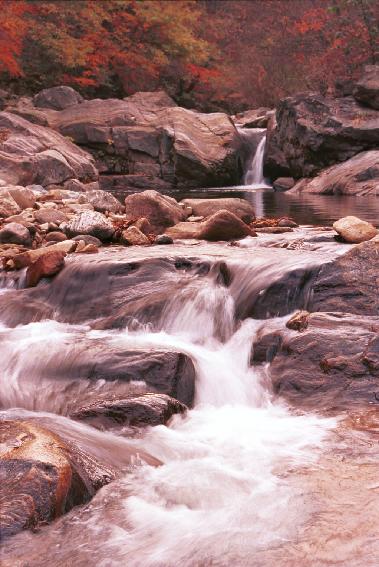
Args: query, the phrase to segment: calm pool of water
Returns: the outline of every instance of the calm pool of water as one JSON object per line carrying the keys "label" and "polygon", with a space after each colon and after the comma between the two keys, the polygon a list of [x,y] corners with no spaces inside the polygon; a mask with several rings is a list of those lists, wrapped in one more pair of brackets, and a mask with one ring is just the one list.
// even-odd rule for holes
{"label": "calm pool of water", "polygon": [[[379,196],[358,197],[339,195],[314,195],[279,193],[269,189],[257,189],[251,190],[243,186],[236,187],[193,189],[176,191],[172,191],[168,194],[178,200],[186,198],[199,198],[238,197],[243,198],[252,203],[258,217],[264,216],[268,217],[289,216],[300,224],[319,225],[325,226],[344,216],[353,215],[379,226]],[[117,197],[121,200],[135,191],[128,192],[118,192]]]}

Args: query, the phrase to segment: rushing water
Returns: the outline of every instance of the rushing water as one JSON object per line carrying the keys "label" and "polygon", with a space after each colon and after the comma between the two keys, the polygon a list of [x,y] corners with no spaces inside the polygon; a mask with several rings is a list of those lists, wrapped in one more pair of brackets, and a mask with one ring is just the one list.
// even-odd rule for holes
{"label": "rushing water", "polygon": [[[183,280],[183,290],[168,298],[157,320],[137,330],[93,331],[86,321],[77,325],[48,320],[0,330],[2,417],[19,417],[37,420],[120,471],[119,479],[101,489],[90,504],[73,511],[38,534],[22,533],[5,544],[2,557],[5,567],[87,566],[176,567],[230,567],[303,567],[323,565],[376,567],[378,547],[375,538],[378,509],[374,503],[378,488],[374,462],[365,439],[351,451],[351,433],[342,427],[339,419],[295,412],[273,397],[264,367],[254,368],[248,365],[256,331],[268,322],[254,319],[236,320],[237,305],[254,286],[260,291],[293,265],[313,265],[346,249],[327,243],[313,244],[303,258],[297,250],[261,249],[255,239],[247,239],[239,251],[216,244],[195,252],[206,260],[225,257],[234,276],[231,287],[220,286],[212,275]],[[183,351],[193,359],[196,369],[195,407],[184,417],[176,415],[168,426],[149,428],[130,440],[126,431],[102,432],[68,418],[70,404],[93,395],[93,386],[74,378],[60,381],[53,373],[65,361],[84,356],[78,347],[83,339],[88,350],[99,340],[110,349],[167,349]],[[123,472],[131,446],[136,447],[164,463],[157,467],[142,465],[133,472]],[[89,263],[136,256],[142,252],[112,249],[102,260],[88,258]],[[84,277],[86,266],[81,263],[71,277]],[[110,386],[100,380],[94,384],[98,392]],[[178,256],[189,255],[190,246],[177,249]],[[163,250],[156,247],[145,254],[160,255]],[[276,322],[284,324],[289,315]]]}

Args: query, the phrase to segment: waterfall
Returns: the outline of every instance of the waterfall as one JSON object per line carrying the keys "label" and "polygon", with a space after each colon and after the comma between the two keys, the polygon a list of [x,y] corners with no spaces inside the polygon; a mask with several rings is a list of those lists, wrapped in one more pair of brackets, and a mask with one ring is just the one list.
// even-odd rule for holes
{"label": "waterfall", "polygon": [[244,177],[244,184],[251,186],[265,186],[267,185],[263,176],[264,152],[265,150],[266,138],[265,134],[260,141],[258,145],[252,160],[248,165],[247,170]]}

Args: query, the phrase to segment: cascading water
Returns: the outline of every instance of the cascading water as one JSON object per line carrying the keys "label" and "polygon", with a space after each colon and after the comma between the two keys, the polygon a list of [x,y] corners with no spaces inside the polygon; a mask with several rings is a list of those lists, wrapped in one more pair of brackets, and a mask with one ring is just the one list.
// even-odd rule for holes
{"label": "cascading water", "polygon": [[[253,339],[264,321],[248,319],[241,323],[236,320],[236,290],[244,290],[251,275],[245,269],[233,273],[233,285],[228,288],[218,285],[211,278],[203,280],[201,286],[194,285],[196,278],[180,293],[166,302],[156,328],[147,326],[138,330],[94,331],[85,325],[40,321],[11,330],[3,327],[1,331],[0,353],[2,361],[3,417],[36,418],[78,445],[122,466],[122,454],[131,446],[141,447],[164,464],[157,467],[142,466],[100,490],[91,503],[82,509],[74,509],[68,515],[38,534],[24,533],[14,537],[4,548],[5,565],[37,567],[57,566],[138,567],[208,567],[212,566],[307,567],[313,565],[313,546],[325,544],[306,539],[310,518],[319,512],[315,501],[321,449],[328,444],[337,422],[310,414],[291,413],[285,405],[274,400],[263,367],[254,370],[249,364]],[[195,406],[185,417],[175,416],[169,426],[149,428],[135,439],[123,439],[123,431],[103,433],[63,416],[56,416],[48,411],[67,413],[67,396],[74,394],[68,384],[57,386],[56,378],[48,374],[42,389],[39,380],[40,371],[60,351],[66,359],[77,356],[78,337],[85,336],[87,343],[108,340],[109,348],[130,349],[174,349],[190,355],[197,370]],[[272,268],[272,259],[266,258],[260,262]],[[99,380],[95,387],[100,391],[105,385]],[[275,272],[280,273],[284,267],[279,265]]]}
{"label": "cascading water", "polygon": [[249,164],[246,172],[244,178],[244,184],[250,186],[257,186],[261,187],[267,185],[263,175],[264,155],[266,140],[265,134],[260,141],[255,152],[254,156],[252,160]]}

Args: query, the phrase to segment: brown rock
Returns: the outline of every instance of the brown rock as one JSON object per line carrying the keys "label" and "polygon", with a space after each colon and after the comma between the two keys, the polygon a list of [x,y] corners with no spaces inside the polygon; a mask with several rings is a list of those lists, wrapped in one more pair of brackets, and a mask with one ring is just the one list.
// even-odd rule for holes
{"label": "brown rock", "polygon": [[342,237],[344,241],[351,243],[361,243],[372,239],[378,234],[378,230],[373,225],[354,216],[347,216],[333,223],[333,229]]}
{"label": "brown rock", "polygon": [[64,266],[64,259],[66,255],[63,251],[46,251],[45,254],[41,255],[37,260],[28,266],[26,273],[26,287],[33,287],[37,285],[41,278],[46,277],[50,277],[57,274]]}
{"label": "brown rock", "polygon": [[57,86],[45,89],[36,94],[33,98],[33,103],[36,107],[43,108],[48,108],[56,110],[62,110],[83,102],[83,97],[71,87],[62,85],[63,86]]}
{"label": "brown rock", "polygon": [[148,190],[141,193],[136,193],[125,198],[125,214],[128,219],[134,220],[142,217],[148,220],[155,234],[159,234],[167,228],[176,224],[180,221],[185,219],[185,214],[177,202],[172,198],[161,194],[154,190]]}
{"label": "brown rock", "polygon": [[74,241],[69,240],[65,240],[65,241],[57,243],[47,247],[38,248],[33,250],[28,250],[28,251],[18,255],[14,259],[15,265],[17,269],[20,269],[26,267],[35,262],[42,256],[48,253],[52,253],[54,251],[63,252],[65,255],[75,250],[77,243]]}
{"label": "brown rock", "polygon": [[0,187],[0,218],[6,218],[13,215],[18,215],[21,211],[20,207],[13,198],[9,192],[6,187]]}
{"label": "brown rock", "polygon": [[28,247],[31,243],[31,239],[29,231],[26,227],[18,223],[12,222],[6,224],[0,231],[0,243],[7,243],[20,244]]}
{"label": "brown rock", "polygon": [[144,218],[139,218],[134,224],[134,226],[138,228],[141,232],[147,236],[148,235],[153,233],[153,229],[148,219]]}
{"label": "brown rock", "polygon": [[90,254],[94,253],[98,253],[98,248],[95,244],[89,243],[90,244],[86,244],[82,251],[82,253],[86,253]]}
{"label": "brown rock", "polygon": [[247,226],[242,220],[232,213],[225,210],[221,210],[208,218],[203,222],[197,235],[197,238],[211,241],[230,240],[243,238],[247,236],[255,236],[254,231]]}
{"label": "brown rock", "polygon": [[287,191],[292,188],[295,184],[295,180],[291,177],[279,177],[273,182],[273,186],[276,192],[283,192]]}
{"label": "brown rock", "polygon": [[255,213],[251,204],[246,200],[238,198],[219,198],[215,199],[185,199],[181,202],[192,209],[192,214],[198,216],[208,217],[222,210],[229,211],[241,219],[248,224],[255,219]]}
{"label": "brown rock", "polygon": [[15,201],[22,210],[29,208],[33,208],[34,204],[35,204],[36,198],[32,190],[21,186],[10,186],[6,188],[10,194]]}
{"label": "brown rock", "polygon": [[308,319],[309,315],[310,315],[308,311],[300,311],[296,313],[286,322],[286,327],[292,330],[295,330],[300,332],[304,330],[308,327]]}
{"label": "brown rock", "polygon": [[63,222],[67,222],[68,218],[64,213],[58,210],[48,208],[44,208],[39,210],[35,211],[34,216],[37,222],[41,224],[48,223],[53,223],[57,225]]}
{"label": "brown rock", "polygon": [[61,242],[67,240],[67,238],[65,234],[61,232],[57,231],[53,231],[51,232],[50,232],[46,235],[45,240],[47,242]]}
{"label": "brown rock", "polygon": [[149,245],[150,243],[149,239],[136,226],[132,226],[122,232],[121,239],[121,243],[128,245]]}

